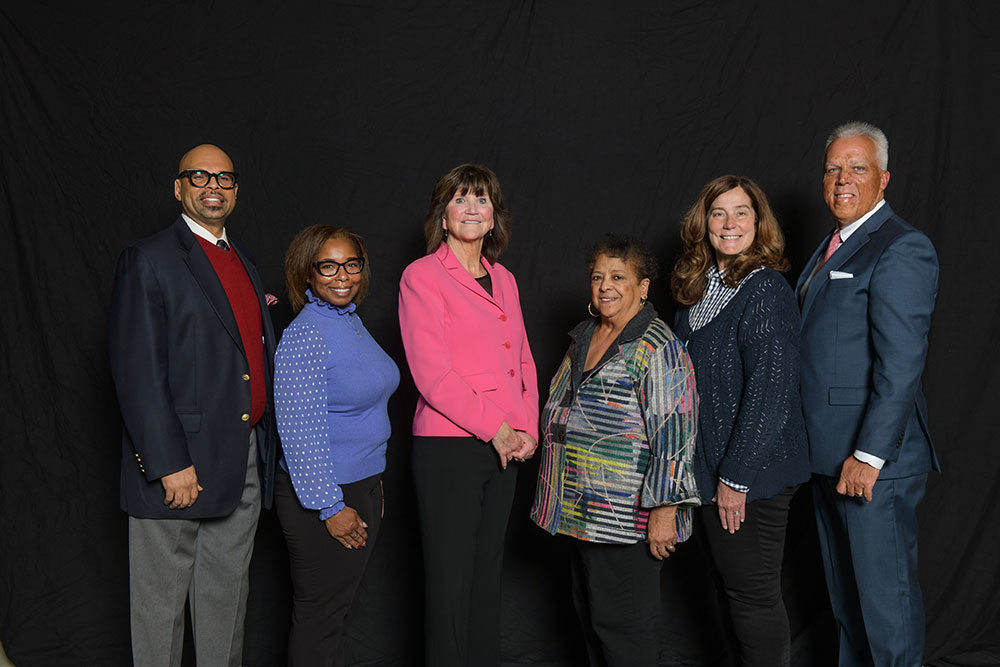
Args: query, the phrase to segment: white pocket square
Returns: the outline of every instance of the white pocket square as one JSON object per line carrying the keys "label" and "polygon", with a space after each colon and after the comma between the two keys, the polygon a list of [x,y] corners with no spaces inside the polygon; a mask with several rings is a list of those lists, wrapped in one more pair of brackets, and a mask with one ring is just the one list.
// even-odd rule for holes
{"label": "white pocket square", "polygon": [[829,280],[847,279],[855,277],[852,273],[838,271],[829,271]]}

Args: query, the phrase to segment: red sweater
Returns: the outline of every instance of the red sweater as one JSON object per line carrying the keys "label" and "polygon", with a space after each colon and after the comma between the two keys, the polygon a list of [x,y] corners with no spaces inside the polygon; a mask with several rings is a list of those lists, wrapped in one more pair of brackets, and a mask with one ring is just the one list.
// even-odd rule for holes
{"label": "red sweater", "polygon": [[258,297],[244,266],[235,251],[223,249],[197,236],[226,293],[236,321],[249,367],[251,390],[250,423],[254,425],[263,415],[266,408],[266,391],[264,353],[261,313]]}

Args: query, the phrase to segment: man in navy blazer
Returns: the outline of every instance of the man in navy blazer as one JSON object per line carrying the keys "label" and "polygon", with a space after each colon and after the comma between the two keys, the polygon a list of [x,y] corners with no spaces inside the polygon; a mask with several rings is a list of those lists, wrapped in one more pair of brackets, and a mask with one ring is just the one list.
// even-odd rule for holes
{"label": "man in navy blazer", "polygon": [[802,394],[813,477],[813,493],[822,554],[833,611],[839,627],[841,666],[915,667],[921,664],[924,640],[924,612],[918,579],[916,506],[923,497],[928,471],[940,468],[931,442],[921,381],[938,281],[938,261],[930,239],[896,215],[883,196],[889,180],[887,139],[881,129],[857,121],[836,128],[827,141],[823,180],[823,196],[838,226],[817,248],[799,279],[797,289],[801,304]]}
{"label": "man in navy blazer", "polygon": [[276,444],[272,413],[271,382],[275,339],[259,275],[252,259],[229,238],[224,225],[235,205],[238,177],[228,156],[216,146],[201,144],[184,155],[174,185],[175,197],[181,202],[182,214],[170,227],[125,249],[118,262],[109,321],[111,367],[123,419],[121,482],[121,506],[129,515],[130,606],[134,663],[143,666],[179,666],[183,644],[185,600],[189,599],[198,665],[240,665],[242,658],[249,564],[261,504],[270,505]]}

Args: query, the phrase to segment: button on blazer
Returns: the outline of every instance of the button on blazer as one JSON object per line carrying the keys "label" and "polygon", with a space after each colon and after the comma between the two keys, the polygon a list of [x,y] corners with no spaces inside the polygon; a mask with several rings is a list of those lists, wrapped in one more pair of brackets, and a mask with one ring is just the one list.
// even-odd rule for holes
{"label": "button on blazer", "polygon": [[504,421],[514,428],[538,438],[538,394],[536,370],[524,328],[517,286],[513,275],[501,265],[481,260],[492,281],[492,296],[463,268],[447,244],[443,242],[436,252],[416,260],[405,269],[400,282],[399,315],[402,338],[409,368],[420,395],[413,422],[413,435],[420,436],[476,437],[484,441],[492,440]]}
{"label": "button on blazer", "polygon": [[[134,517],[192,519],[228,516],[238,505],[246,477],[251,407],[249,366],[228,297],[209,259],[181,217],[170,227],[125,249],[118,262],[109,317],[110,361],[123,421],[120,507]],[[232,249],[242,261],[260,303],[268,406],[256,429],[264,506],[270,505],[277,438],[274,427],[271,385],[275,339],[259,274],[251,258],[233,242]],[[204,489],[190,508],[172,510],[163,504],[164,491],[159,478],[193,465]]]}

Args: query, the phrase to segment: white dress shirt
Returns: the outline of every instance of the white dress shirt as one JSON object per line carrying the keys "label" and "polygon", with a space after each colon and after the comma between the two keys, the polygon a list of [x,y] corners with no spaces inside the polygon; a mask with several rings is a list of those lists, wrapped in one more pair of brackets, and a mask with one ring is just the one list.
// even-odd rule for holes
{"label": "white dress shirt", "polygon": [[220,240],[224,240],[229,247],[232,247],[228,240],[227,233],[224,226],[220,237],[215,237],[209,230],[197,223],[185,214],[181,213],[182,217],[188,226],[195,235],[215,245]]}

